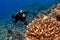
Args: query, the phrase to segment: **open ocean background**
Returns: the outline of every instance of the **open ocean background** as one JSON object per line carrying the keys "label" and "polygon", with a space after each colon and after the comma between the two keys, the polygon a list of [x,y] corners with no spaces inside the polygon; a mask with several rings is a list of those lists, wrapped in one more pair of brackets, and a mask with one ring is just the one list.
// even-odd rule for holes
{"label": "open ocean background", "polygon": [[[17,10],[21,8],[30,4],[37,3],[41,4],[39,5],[42,6],[46,6],[47,5],[49,7],[55,4],[55,3],[59,3],[60,1],[60,0],[0,0],[0,21],[4,19],[12,13],[12,12]],[[41,9],[43,9],[42,7]]]}

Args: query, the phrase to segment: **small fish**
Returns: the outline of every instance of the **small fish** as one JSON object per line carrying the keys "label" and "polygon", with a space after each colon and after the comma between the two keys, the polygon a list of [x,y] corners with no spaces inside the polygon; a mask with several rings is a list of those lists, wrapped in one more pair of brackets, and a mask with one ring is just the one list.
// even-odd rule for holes
{"label": "small fish", "polygon": [[13,31],[9,29],[8,32],[9,34],[13,34]]}

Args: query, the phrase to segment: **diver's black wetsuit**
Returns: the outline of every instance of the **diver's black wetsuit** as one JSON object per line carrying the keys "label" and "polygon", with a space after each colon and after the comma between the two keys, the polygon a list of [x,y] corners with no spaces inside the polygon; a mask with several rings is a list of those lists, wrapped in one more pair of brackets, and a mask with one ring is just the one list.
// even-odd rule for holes
{"label": "diver's black wetsuit", "polygon": [[[15,16],[11,16],[15,19],[16,24],[19,20],[22,22],[24,22],[26,18],[26,12],[20,13],[21,12],[17,13]],[[25,17],[23,17],[23,14],[25,14]]]}

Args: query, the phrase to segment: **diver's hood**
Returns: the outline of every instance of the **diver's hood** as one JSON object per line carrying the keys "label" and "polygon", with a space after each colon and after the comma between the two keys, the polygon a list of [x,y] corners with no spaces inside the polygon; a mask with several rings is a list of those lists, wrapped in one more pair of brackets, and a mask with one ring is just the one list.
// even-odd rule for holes
{"label": "diver's hood", "polygon": [[20,13],[23,13],[23,10],[20,10]]}

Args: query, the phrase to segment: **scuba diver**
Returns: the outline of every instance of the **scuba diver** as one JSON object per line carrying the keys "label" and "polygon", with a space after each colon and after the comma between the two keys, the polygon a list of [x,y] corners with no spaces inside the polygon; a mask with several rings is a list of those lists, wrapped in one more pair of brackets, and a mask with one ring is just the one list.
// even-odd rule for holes
{"label": "scuba diver", "polygon": [[12,17],[13,18],[15,19],[15,23],[17,23],[19,21],[23,22],[22,23],[23,25],[26,18],[26,14],[28,14],[24,11],[22,10],[18,10],[20,11],[14,16],[13,14]]}

